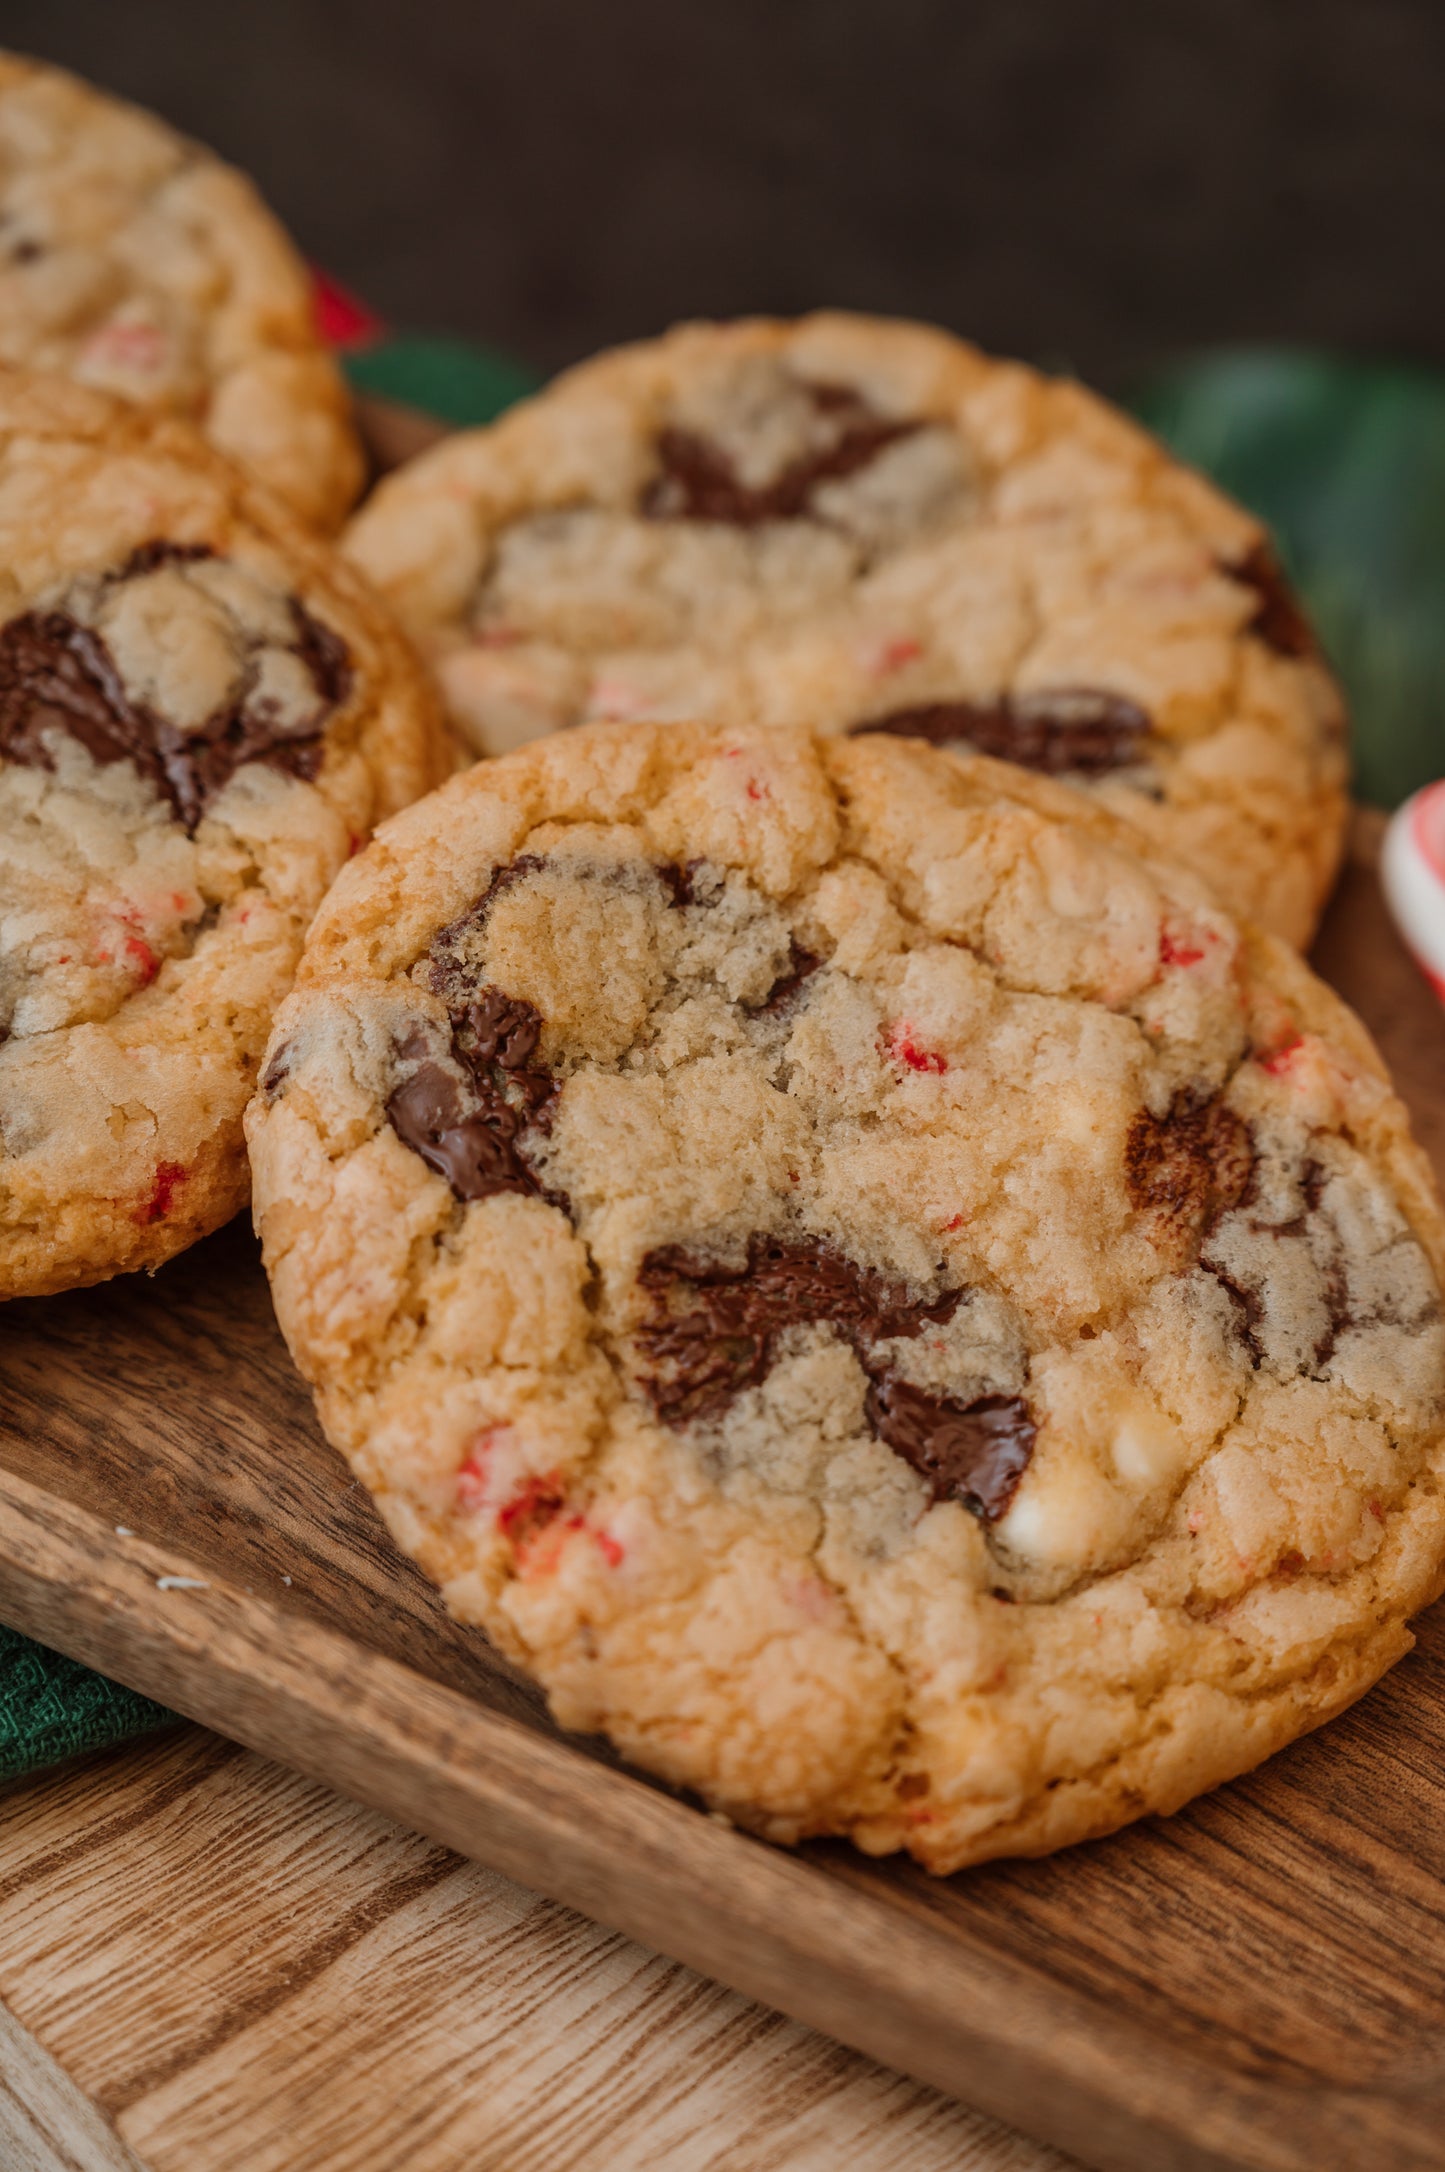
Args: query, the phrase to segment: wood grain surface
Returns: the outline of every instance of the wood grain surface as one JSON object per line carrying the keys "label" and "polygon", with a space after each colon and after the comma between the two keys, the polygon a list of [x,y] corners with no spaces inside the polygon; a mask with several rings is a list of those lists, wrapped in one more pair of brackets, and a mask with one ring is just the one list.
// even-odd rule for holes
{"label": "wood grain surface", "polygon": [[813,2033],[217,1738],[189,1729],[0,1797],[0,1999],[0,2166],[15,2172],[886,2172],[1069,2172],[1064,2159]]}
{"label": "wood grain surface", "polygon": [[[24,1628],[548,1896],[1102,2167],[1438,2168],[1445,2122],[1440,1967],[1445,1841],[1445,1622],[1426,1619],[1418,1652],[1335,1726],[1181,1814],[1040,1864],[995,1865],[945,1882],[824,1845],[792,1857],[748,1840],[620,1768],[594,1744],[561,1737],[480,1637],[448,1623],[431,1591],[391,1550],[368,1504],[321,1441],[275,1330],[250,1237],[236,1226],[157,1275],[0,1314],[0,1613]],[[1369,867],[1367,837],[1337,900],[1320,956],[1380,1035],[1438,1163],[1445,1143],[1445,1023],[1388,930]],[[156,2143],[136,2108],[167,2087],[149,2069],[124,2138],[144,2156]],[[419,1892],[411,1904],[444,1926],[447,1903]],[[173,1573],[205,1580],[200,1590],[157,1589]]]}

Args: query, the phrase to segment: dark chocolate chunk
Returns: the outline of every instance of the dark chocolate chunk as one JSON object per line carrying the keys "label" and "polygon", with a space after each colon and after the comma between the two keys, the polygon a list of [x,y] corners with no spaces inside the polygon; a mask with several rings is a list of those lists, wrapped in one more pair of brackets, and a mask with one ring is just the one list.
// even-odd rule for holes
{"label": "dark chocolate chunk", "polygon": [[657,1248],[645,1257],[638,1281],[651,1298],[651,1315],[638,1332],[638,1345],[654,1369],[643,1382],[661,1418],[674,1426],[698,1417],[718,1415],[744,1389],[761,1381],[772,1364],[776,1337],[788,1326],[827,1321],[855,1343],[912,1335],[951,1318],[963,1293],[957,1289],[922,1303],[817,1240],[753,1236],[742,1264],[711,1262],[676,1246]]}
{"label": "dark chocolate chunk", "polygon": [[1218,1098],[1185,1088],[1176,1094],[1163,1118],[1141,1109],[1131,1124],[1125,1144],[1126,1179],[1131,1202],[1138,1211],[1163,1214],[1180,1227],[1205,1231],[1247,1198],[1254,1174],[1254,1148],[1248,1126]]}
{"label": "dark chocolate chunk", "polygon": [[764,1013],[776,1015],[786,1009],[792,1002],[807,979],[818,970],[822,962],[820,958],[798,944],[795,939],[791,939],[787,969],[773,985],[759,1009]]}
{"label": "dark chocolate chunk", "polygon": [[296,632],[293,650],[307,668],[320,698],[330,710],[342,707],[349,698],[353,683],[353,673],[346,645],[334,631],[312,615],[298,597],[289,598],[289,610]]}
{"label": "dark chocolate chunk", "polygon": [[999,697],[992,702],[946,701],[902,709],[860,722],[851,728],[853,735],[878,733],[925,740],[936,746],[965,742],[981,753],[1044,773],[1098,775],[1139,762],[1152,727],[1147,712],[1123,696],[1097,689],[1069,688],[1043,693]]}
{"label": "dark chocolate chunk", "polygon": [[481,932],[496,897],[540,870],[546,864],[542,857],[528,853],[498,867],[477,902],[464,913],[438,931],[429,949],[431,986],[454,1010],[463,1011],[471,998],[468,983],[473,971],[463,954],[468,938]]}
{"label": "dark chocolate chunk", "polygon": [[1306,1202],[1306,1213],[1314,1213],[1319,1209],[1328,1177],[1323,1165],[1312,1156],[1306,1159],[1301,1172],[1300,1183]]}
{"label": "dark chocolate chunk", "polygon": [[275,1053],[262,1076],[261,1085],[262,1091],[268,1100],[273,1100],[290,1073],[293,1044],[287,1040]]}
{"label": "dark chocolate chunk", "polygon": [[467,1202],[503,1192],[536,1193],[540,1187],[517,1153],[515,1140],[523,1124],[517,1112],[495,1091],[478,1092],[474,1109],[466,1111],[455,1080],[436,1063],[425,1062],[391,1094],[386,1105],[387,1116],[400,1139],[447,1180],[457,1198]]}
{"label": "dark chocolate chunk", "polygon": [[867,1396],[868,1418],[875,1434],[928,1482],[935,1502],[954,1498],[987,1523],[1004,1516],[1030,1460],[1037,1430],[1027,1404],[1021,1398],[988,1395],[964,1405],[886,1374],[872,1381]]}
{"label": "dark chocolate chunk", "polygon": [[1278,654],[1296,659],[1317,654],[1317,641],[1309,621],[1271,546],[1261,539],[1242,560],[1222,567],[1230,579],[1252,590],[1258,600],[1248,628]]}
{"label": "dark chocolate chunk", "polygon": [[1257,1370],[1263,1360],[1264,1350],[1258,1331],[1264,1322],[1265,1309],[1262,1297],[1258,1292],[1239,1281],[1205,1255],[1200,1263],[1225,1292],[1234,1308],[1239,1338],[1249,1355],[1252,1366]]}
{"label": "dark chocolate chunk", "polygon": [[816,491],[827,483],[846,479],[869,465],[885,448],[920,429],[918,420],[891,420],[878,414],[860,395],[847,387],[818,384],[807,388],[817,412],[834,419],[837,426],[828,442],[788,463],[770,482],[755,487],[742,483],[723,449],[693,431],[664,427],[656,441],[659,472],[643,492],[639,507],[647,518],[711,521],[744,527],[809,516]]}
{"label": "dark chocolate chunk", "polygon": [[696,877],[706,863],[700,859],[694,859],[681,866],[674,864],[658,864],[654,870],[668,891],[671,903],[679,909],[699,902],[695,889]]}
{"label": "dark chocolate chunk", "polygon": [[1325,1304],[1327,1323],[1317,1340],[1313,1353],[1314,1370],[1318,1375],[1333,1356],[1340,1337],[1358,1324],[1354,1312],[1344,1259],[1337,1253],[1326,1265],[1323,1272]]}
{"label": "dark chocolate chunk", "polygon": [[[0,627],[0,756],[33,766],[54,767],[44,736],[58,728],[79,741],[98,763],[128,761],[153,784],[188,830],[193,832],[209,805],[244,763],[259,760],[302,779],[316,776],[323,757],[322,732],[329,712],[347,698],[352,674],[344,645],[293,597],[289,606],[296,629],[295,653],[307,664],[317,692],[318,710],[299,732],[284,730],[268,703],[251,701],[249,692],[190,732],[184,732],[143,703],[132,700],[101,636],[63,612],[26,612]],[[149,573],[168,559],[186,561],[211,555],[205,546],[173,545],[157,540],[141,546],[116,579]]]}
{"label": "dark chocolate chunk", "polygon": [[147,575],[168,564],[190,564],[212,559],[216,554],[212,546],[202,543],[186,544],[162,538],[152,538],[134,549],[112,579],[118,582]]}

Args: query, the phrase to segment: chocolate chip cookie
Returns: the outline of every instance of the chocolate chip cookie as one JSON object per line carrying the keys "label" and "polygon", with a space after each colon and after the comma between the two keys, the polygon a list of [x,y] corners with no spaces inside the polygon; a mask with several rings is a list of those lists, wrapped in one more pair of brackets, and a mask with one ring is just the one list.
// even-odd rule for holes
{"label": "chocolate chip cookie", "polygon": [[1046,1850],[1185,1801],[1341,1709],[1410,1645],[1407,1618],[1440,1589],[1445,1558],[1445,1229],[1424,1163],[1362,1027],[1278,939],[1242,932],[1195,879],[1095,802],[1015,767],[882,736],[633,724],[566,733],[472,770],[394,821],[343,873],[317,920],[248,1116],[258,1220],[279,1317],[329,1432],[457,1615],[486,1630],[544,1685],[561,1725],[606,1732],[627,1757],[775,1840],[841,1832],[875,1853],[905,1848],[938,1872],[995,1854]]}
{"label": "chocolate chip cookie", "polygon": [[151,115],[106,95],[59,69],[0,52],[0,362],[51,372],[196,422],[219,449],[243,461],[316,527],[338,528],[361,486],[364,467],[343,381],[313,326],[310,282],[305,266],[246,178]]}
{"label": "chocolate chip cookie", "polygon": [[308,921],[335,872],[376,821],[431,787],[448,765],[435,697],[402,636],[356,574],[188,428],[64,382],[0,371],[0,1297],[53,1290],[161,1261],[228,1217],[248,1196],[241,1121],[275,1006],[286,991]]}
{"label": "chocolate chip cookie", "polygon": [[987,753],[1073,782],[1202,872],[1230,904],[1301,946],[1311,934],[1341,850],[1345,771],[1340,700],[1258,525],[1098,398],[920,327],[826,314],[797,322],[691,326],[585,365],[490,429],[453,437],[384,482],[349,530],[347,548],[392,599],[437,666],[455,722],[482,755],[588,719],[701,717],[911,737]]}

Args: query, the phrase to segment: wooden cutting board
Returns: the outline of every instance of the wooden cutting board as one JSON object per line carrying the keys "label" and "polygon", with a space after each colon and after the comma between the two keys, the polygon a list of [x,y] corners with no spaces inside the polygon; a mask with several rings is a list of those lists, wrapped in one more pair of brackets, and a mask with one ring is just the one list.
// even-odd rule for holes
{"label": "wooden cutting board", "polygon": [[[828,1844],[790,1855],[750,1840],[626,1770],[598,1743],[565,1737],[480,1635],[452,1624],[322,1440],[273,1322],[253,1239],[239,1222],[156,1275],[0,1311],[0,1616],[245,1743],[737,1989],[1106,2168],[1438,2169],[1445,2126],[1440,1954],[1445,1902],[1445,1606],[1422,1622],[1419,1649],[1363,1705],[1261,1770],[1179,1814],[1041,1863],[994,1865],[944,1882]],[[1375,833],[1365,824],[1317,957],[1379,1035],[1439,1170],[1445,1171],[1445,1021],[1389,931],[1370,864]]]}

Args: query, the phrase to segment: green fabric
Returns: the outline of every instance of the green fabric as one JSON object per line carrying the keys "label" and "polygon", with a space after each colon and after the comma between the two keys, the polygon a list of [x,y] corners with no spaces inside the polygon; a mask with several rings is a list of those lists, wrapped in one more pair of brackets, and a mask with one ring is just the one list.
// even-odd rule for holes
{"label": "green fabric", "polygon": [[[1351,695],[1360,796],[1391,806],[1445,765],[1445,376],[1307,353],[1259,349],[1215,353],[1191,360],[1142,387],[1133,403],[1142,420],[1270,523]],[[170,1718],[162,1708],[0,1628],[0,1781],[151,1729]],[[458,427],[489,421],[539,381],[505,356],[442,339],[397,336],[345,356],[345,367],[357,388],[421,408]]]}
{"label": "green fabric", "polygon": [[10,1629],[0,1627],[0,1782],[168,1724],[173,1716],[161,1707],[66,1658],[39,1647]]}
{"label": "green fabric", "polygon": [[1357,795],[1390,808],[1445,768],[1445,375],[1294,350],[1261,348],[1222,351],[1190,360],[1141,388],[1135,411],[1171,445],[1269,523],[1345,687],[1352,711]]}
{"label": "green fabric", "polygon": [[541,379],[506,356],[454,340],[415,336],[393,336],[343,357],[346,373],[357,390],[412,405],[458,428],[488,422],[539,385]]}

